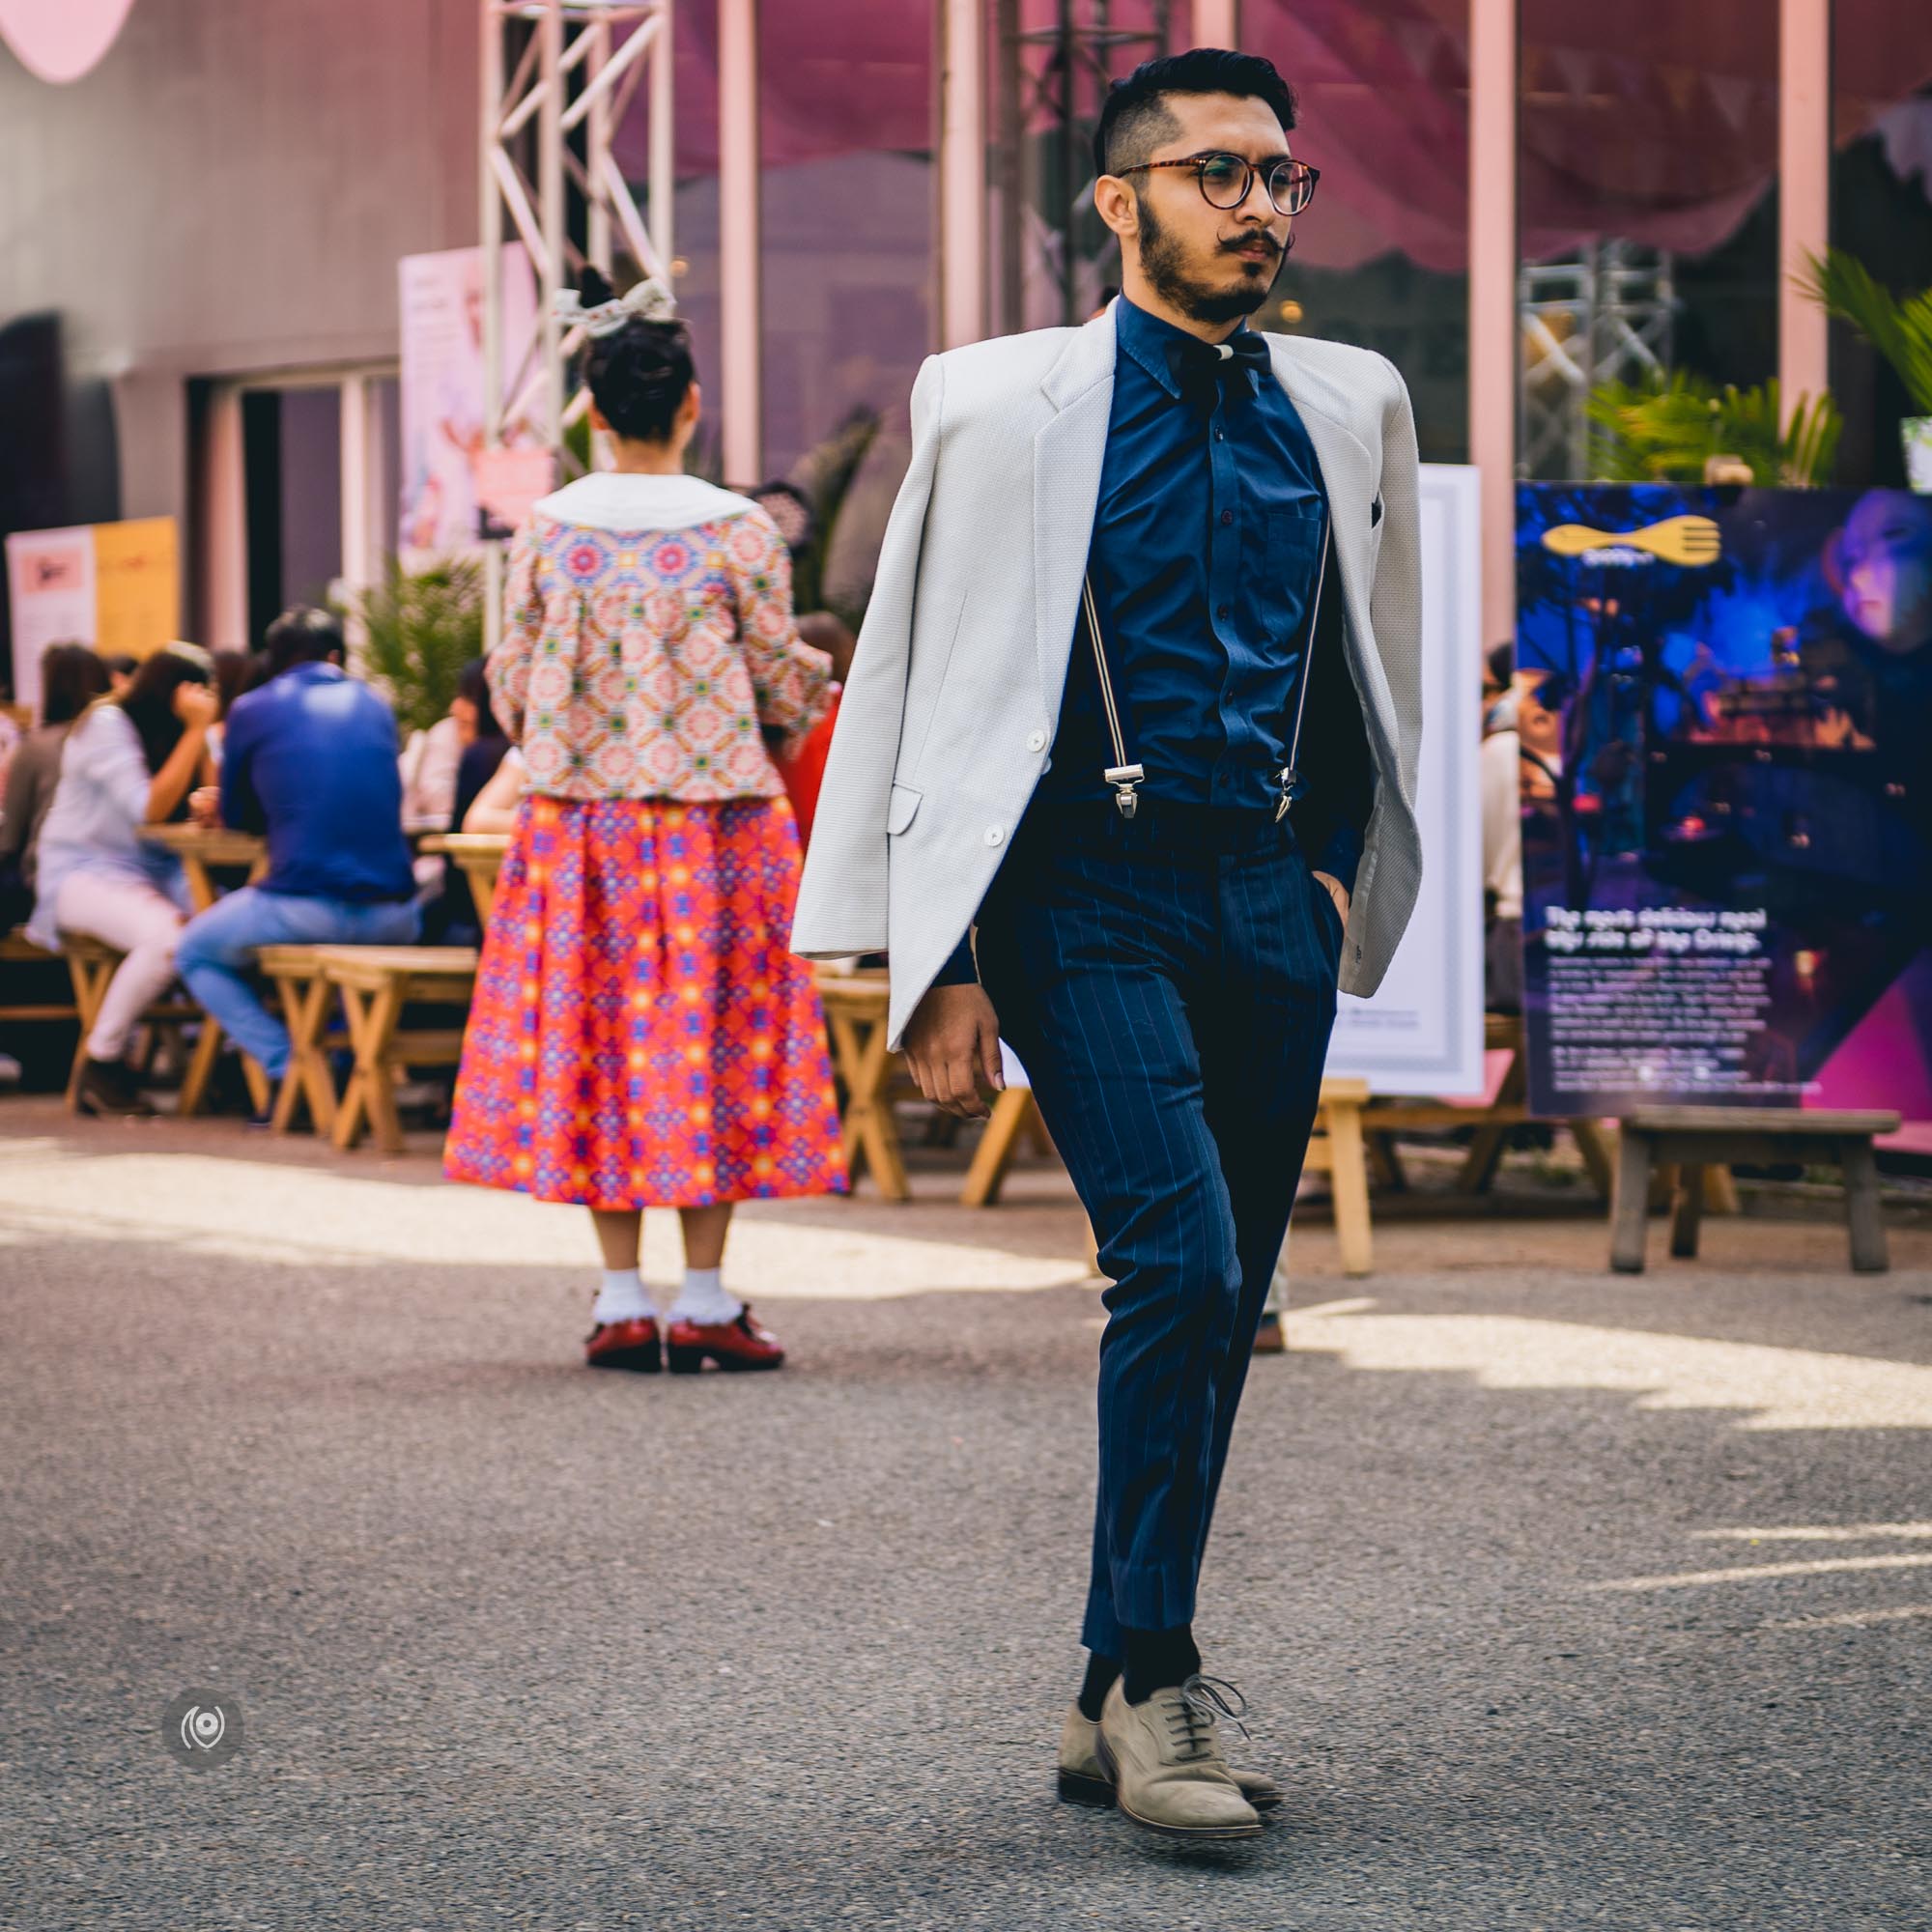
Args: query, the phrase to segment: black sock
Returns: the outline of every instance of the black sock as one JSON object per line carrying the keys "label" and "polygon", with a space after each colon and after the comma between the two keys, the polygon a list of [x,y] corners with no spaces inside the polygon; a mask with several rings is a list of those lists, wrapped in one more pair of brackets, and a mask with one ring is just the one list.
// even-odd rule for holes
{"label": "black sock", "polygon": [[1078,1707],[1082,1716],[1091,1721],[1097,1721],[1107,1693],[1122,1672],[1120,1661],[1095,1652],[1090,1654],[1084,1680],[1077,1698]]}
{"label": "black sock", "polygon": [[1178,1686],[1199,1669],[1201,1660],[1188,1625],[1161,1631],[1125,1630],[1124,1696],[1129,1704],[1143,1703],[1157,1690]]}

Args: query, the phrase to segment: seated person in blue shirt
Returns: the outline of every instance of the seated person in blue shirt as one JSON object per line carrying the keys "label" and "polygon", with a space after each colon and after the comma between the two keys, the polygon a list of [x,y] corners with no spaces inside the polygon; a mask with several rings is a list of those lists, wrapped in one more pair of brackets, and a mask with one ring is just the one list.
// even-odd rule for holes
{"label": "seated person in blue shirt", "polygon": [[390,708],[374,691],[345,674],[341,625],[326,611],[298,607],[278,617],[267,636],[269,681],[238,699],[227,717],[220,779],[219,818],[232,829],[267,833],[270,867],[262,882],[227,895],[188,923],[176,948],[176,967],[193,997],[273,1079],[286,1071],[291,1047],[286,1028],[262,1004],[246,974],[256,949],[275,944],[412,944],[420,928],[410,852],[402,831],[397,728]]}

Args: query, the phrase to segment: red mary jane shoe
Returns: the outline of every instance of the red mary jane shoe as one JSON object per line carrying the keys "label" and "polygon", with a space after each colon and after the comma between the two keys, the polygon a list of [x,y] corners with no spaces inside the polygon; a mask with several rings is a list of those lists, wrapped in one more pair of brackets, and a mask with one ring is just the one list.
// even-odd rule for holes
{"label": "red mary jane shoe", "polygon": [[597,1324],[586,1339],[585,1357],[587,1366],[656,1374],[662,1365],[658,1325],[654,1318],[646,1317]]}
{"label": "red mary jane shoe", "polygon": [[671,1321],[667,1335],[668,1367],[672,1374],[698,1374],[707,1358],[724,1372],[775,1370],[782,1366],[785,1352],[775,1336],[753,1318],[748,1305],[732,1322],[716,1324],[698,1324],[686,1321]]}

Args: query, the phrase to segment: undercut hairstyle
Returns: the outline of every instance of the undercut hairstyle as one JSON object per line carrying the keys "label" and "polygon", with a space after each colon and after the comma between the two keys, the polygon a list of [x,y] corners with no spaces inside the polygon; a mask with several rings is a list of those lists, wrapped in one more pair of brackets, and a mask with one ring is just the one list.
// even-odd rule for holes
{"label": "undercut hairstyle", "polygon": [[283,612],[269,628],[264,641],[270,678],[302,664],[329,662],[343,658],[345,651],[344,635],[340,619],[327,611],[298,605]]}
{"label": "undercut hairstyle", "polygon": [[43,655],[41,723],[44,725],[69,724],[109,689],[107,664],[89,646],[75,642],[51,644]]}
{"label": "undercut hairstyle", "polygon": [[[588,337],[582,354],[582,374],[601,413],[617,437],[658,444],[668,440],[676,416],[696,377],[688,328],[681,320],[650,321],[635,316],[610,334]],[[586,309],[611,298],[611,287],[597,269],[585,267],[579,293]]]}
{"label": "undercut hairstyle", "polygon": [[1152,159],[1155,149],[1179,132],[1179,124],[1163,99],[1167,95],[1222,95],[1261,99],[1270,107],[1286,133],[1296,126],[1297,111],[1294,94],[1268,59],[1223,49],[1199,48],[1144,62],[1109,91],[1094,137],[1094,156],[1096,178]]}

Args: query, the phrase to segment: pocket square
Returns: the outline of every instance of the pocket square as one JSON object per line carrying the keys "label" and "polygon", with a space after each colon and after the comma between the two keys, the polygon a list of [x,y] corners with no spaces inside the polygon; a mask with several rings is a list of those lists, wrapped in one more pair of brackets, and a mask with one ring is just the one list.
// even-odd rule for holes
{"label": "pocket square", "polygon": [[1378,526],[1383,517],[1383,502],[1381,497],[1378,494],[1372,501],[1371,510],[1371,527]]}

